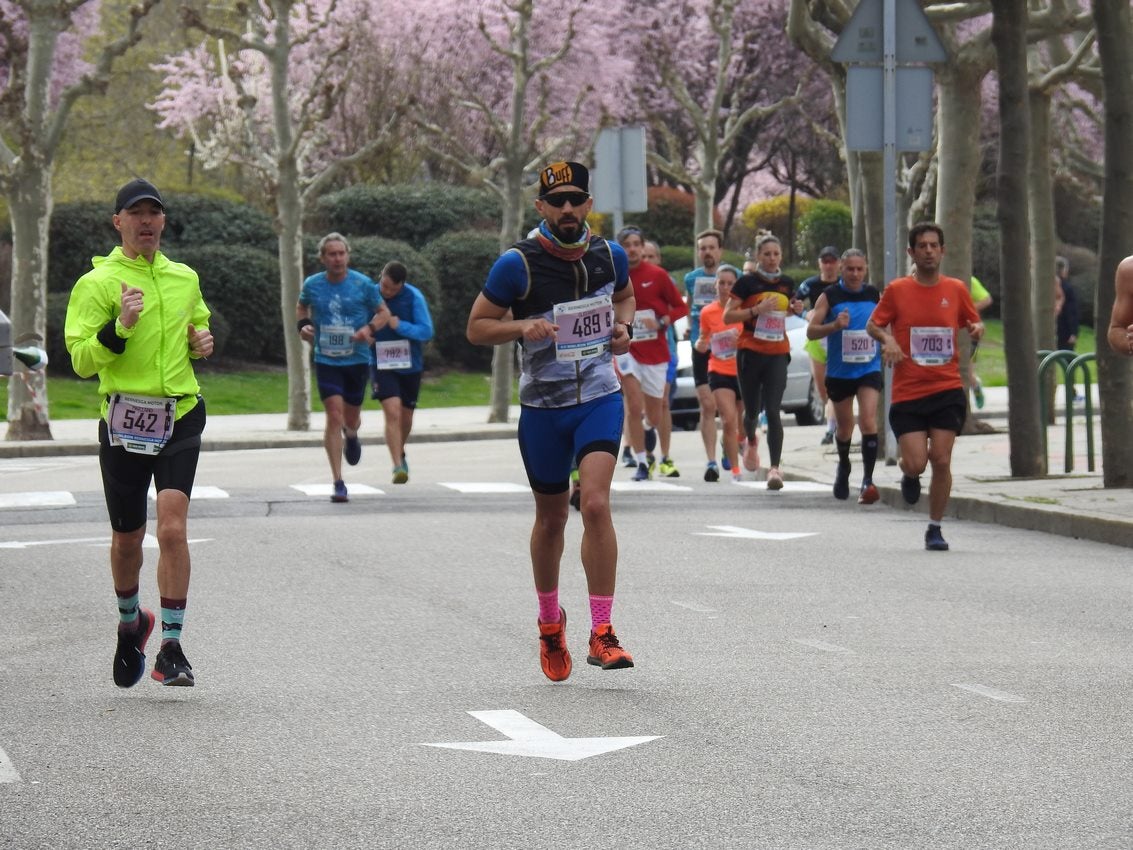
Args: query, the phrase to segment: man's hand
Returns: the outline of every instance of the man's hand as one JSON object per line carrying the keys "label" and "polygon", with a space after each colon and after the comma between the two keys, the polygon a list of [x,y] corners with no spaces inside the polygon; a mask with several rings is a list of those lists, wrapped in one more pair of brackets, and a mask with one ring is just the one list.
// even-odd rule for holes
{"label": "man's hand", "polygon": [[141,289],[134,287],[130,287],[122,280],[121,285],[120,313],[118,320],[124,328],[131,328],[136,324],[144,306],[144,296]]}
{"label": "man's hand", "polygon": [[523,321],[521,337],[526,341],[533,342],[541,341],[549,338],[553,339],[558,330],[558,326],[545,319],[540,317]]}
{"label": "man's hand", "polygon": [[214,348],[214,343],[212,333],[207,329],[198,331],[193,324],[188,324],[188,341],[191,353],[196,357],[205,358],[209,357],[212,353]]}

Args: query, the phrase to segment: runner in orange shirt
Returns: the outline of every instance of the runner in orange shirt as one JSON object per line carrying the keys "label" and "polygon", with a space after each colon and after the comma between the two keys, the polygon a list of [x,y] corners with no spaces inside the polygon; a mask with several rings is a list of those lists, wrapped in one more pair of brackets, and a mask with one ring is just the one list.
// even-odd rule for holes
{"label": "runner in orange shirt", "polygon": [[[701,353],[708,356],[707,371],[709,388],[722,421],[725,457],[729,462],[734,482],[742,479],[738,447],[739,422],[743,409],[737,374],[736,351],[742,326],[739,322],[729,325],[723,321],[724,307],[740,274],[735,267],[725,264],[718,268],[716,275],[717,300],[702,307],[699,313],[699,332],[695,348]],[[704,476],[705,481],[713,482],[719,480],[719,470],[715,461],[709,460]]]}
{"label": "runner in orange shirt", "polygon": [[941,275],[940,265],[944,250],[943,230],[935,223],[921,223],[910,229],[908,253],[916,267],[912,276],[898,278],[887,286],[867,325],[867,332],[882,345],[883,360],[894,367],[889,421],[899,443],[902,495],[907,503],[916,504],[921,490],[920,476],[931,462],[932,474],[929,495],[929,525],[925,535],[926,550],[944,551],[950,548],[942,536],[941,522],[951,489],[951,455],[956,435],[960,433],[967,412],[955,338],[959,329],[966,328],[973,341],[978,341],[985,331],[964,281]]}

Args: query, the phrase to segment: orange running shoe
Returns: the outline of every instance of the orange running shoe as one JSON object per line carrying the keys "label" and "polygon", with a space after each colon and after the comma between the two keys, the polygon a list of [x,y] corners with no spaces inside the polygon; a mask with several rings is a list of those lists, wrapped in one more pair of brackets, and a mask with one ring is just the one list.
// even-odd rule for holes
{"label": "orange running shoe", "polygon": [[634,663],[632,657],[621,647],[611,624],[598,624],[596,629],[590,633],[589,652],[587,659],[588,664],[599,666],[603,669],[617,669],[633,667]]}
{"label": "orange running shoe", "polygon": [[551,681],[562,681],[568,678],[572,670],[572,660],[566,645],[565,633],[566,621],[565,610],[560,607],[560,621],[556,623],[538,623],[540,634],[540,661],[543,672]]}
{"label": "orange running shoe", "polygon": [[878,501],[880,497],[878,489],[872,482],[867,481],[862,483],[858,503],[866,505],[872,504]]}

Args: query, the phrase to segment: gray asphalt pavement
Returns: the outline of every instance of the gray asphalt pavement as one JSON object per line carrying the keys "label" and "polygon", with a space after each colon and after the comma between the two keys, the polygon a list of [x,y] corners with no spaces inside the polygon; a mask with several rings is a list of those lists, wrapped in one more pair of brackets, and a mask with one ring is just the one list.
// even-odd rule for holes
{"label": "gray asphalt pavement", "polygon": [[[953,485],[948,516],[1133,547],[1133,489],[1105,489],[1102,484],[1100,423],[1095,422],[1096,470],[1087,471],[1086,437],[1081,408],[1076,409],[1073,432],[1074,472],[1064,474],[1065,430],[1062,411],[1048,431],[1050,475],[1040,479],[1012,479],[1010,468],[1010,437],[1007,430],[1007,389],[987,388],[987,404],[979,416],[994,432],[959,437],[953,455]],[[285,414],[210,417],[204,438],[205,451],[322,446],[322,412],[312,412],[309,431],[289,431]],[[412,442],[483,440],[514,436],[518,409],[513,410],[509,423],[488,423],[488,410],[482,406],[417,410]],[[819,446],[822,427],[801,428],[789,423],[785,430],[783,471],[787,478],[832,484],[836,457],[831,448]],[[97,453],[95,420],[60,420],[52,423],[53,440],[38,442],[0,442],[0,458]],[[685,475],[701,475],[704,461],[703,449],[696,434],[679,432],[674,436],[674,458]],[[899,490],[899,470],[880,465],[876,480],[886,504],[905,509]],[[363,444],[382,445],[380,410],[370,407],[364,412]],[[927,476],[925,494],[912,511],[927,511]],[[860,480],[855,469],[850,483]]]}
{"label": "gray asphalt pavement", "polygon": [[[1126,548],[962,519],[946,522],[951,553],[924,552],[919,511],[835,502],[828,491],[833,459],[818,445],[821,429],[788,427],[787,487],[772,494],[758,480],[736,485],[701,481],[699,435],[682,431],[672,441],[682,477],[635,485],[619,468],[614,496],[620,555],[616,624],[638,666],[607,672],[585,664],[587,617],[578,516],[569,519],[561,588],[575,670],[567,683],[551,684],[539,673],[527,547],[532,507],[510,425],[485,425],[480,409],[424,416],[411,448],[412,482],[393,487],[376,411],[366,411],[362,464],[347,469],[351,503],[338,506],[308,488],[329,485],[319,432],[292,436],[275,421],[214,417],[198,474],[189,528],[194,574],[185,646],[199,679],[194,689],[165,689],[148,679],[123,692],[110,683],[114,607],[106,572],[107,527],[90,422],[75,424],[74,454],[0,459],[0,495],[68,489],[72,505],[0,510],[0,848],[374,848],[920,848],[1129,848],[1133,794],[1128,560]],[[153,545],[143,572],[143,604],[156,604]],[[882,469],[877,477],[895,489],[896,471]]]}

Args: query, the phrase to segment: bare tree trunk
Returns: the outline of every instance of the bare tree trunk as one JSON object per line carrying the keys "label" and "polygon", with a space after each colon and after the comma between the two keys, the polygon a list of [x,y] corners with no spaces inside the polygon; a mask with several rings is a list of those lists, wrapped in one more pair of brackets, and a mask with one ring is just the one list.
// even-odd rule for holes
{"label": "bare tree trunk", "polygon": [[1002,279],[1004,334],[1014,341],[1005,351],[1011,393],[1009,409],[1010,458],[1011,474],[1016,477],[1030,477],[1046,474],[1046,459],[1043,453],[1036,368],[1029,254],[1030,232],[1027,201],[1030,128],[1026,47],[1027,0],[993,0],[992,40],[997,48],[1000,128],[1000,147],[997,180],[997,215],[1000,231],[1000,264]]}
{"label": "bare tree trunk", "polygon": [[[278,209],[277,224],[279,228],[278,253],[280,268],[280,302],[288,375],[288,430],[307,431],[310,427],[311,392],[309,346],[294,332],[296,307],[300,292],[303,274],[302,249],[302,201],[295,175],[286,176],[286,169],[281,168],[277,197]],[[291,173],[296,170],[291,162]]]}
{"label": "bare tree trunk", "polygon": [[937,192],[936,220],[944,229],[946,244],[943,265],[943,272],[966,282],[971,278],[972,217],[981,160],[981,149],[976,129],[979,125],[981,106],[980,85],[988,69],[969,64],[947,65],[938,72],[939,107],[937,120],[940,156]]}
{"label": "bare tree trunk", "polygon": [[[31,334],[42,340],[46,338],[46,293],[49,223],[52,208],[51,167],[29,150],[17,165],[12,175],[8,195],[13,236],[11,321],[14,341]],[[7,440],[52,440],[48,413],[46,374],[43,370],[32,372],[17,370],[20,375],[9,378],[8,423]]]}
{"label": "bare tree trunk", "polygon": [[[1117,266],[1123,257],[1129,253],[1129,234],[1133,232],[1133,153],[1128,144],[1133,135],[1133,56],[1128,47],[1133,40],[1133,19],[1128,0],[1093,0],[1092,5],[1103,72],[1105,123],[1105,187],[1099,275],[1096,296],[1099,336],[1108,323],[1114,299],[1114,278]],[[1129,438],[1129,424],[1133,419],[1133,362],[1113,353],[1103,341],[1098,347],[1099,393],[1102,399],[1102,456],[1104,485],[1108,488],[1133,487],[1133,442]]]}
{"label": "bare tree trunk", "polygon": [[1054,349],[1056,345],[1056,332],[1053,290],[1057,235],[1055,225],[1050,153],[1051,136],[1050,117],[1050,96],[1048,92],[1032,90],[1029,94],[1029,105],[1031,126],[1030,165],[1027,183],[1031,234],[1033,308],[1037,345],[1043,349]]}

